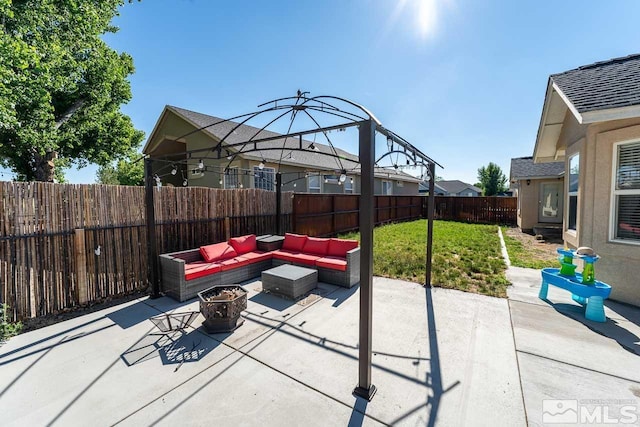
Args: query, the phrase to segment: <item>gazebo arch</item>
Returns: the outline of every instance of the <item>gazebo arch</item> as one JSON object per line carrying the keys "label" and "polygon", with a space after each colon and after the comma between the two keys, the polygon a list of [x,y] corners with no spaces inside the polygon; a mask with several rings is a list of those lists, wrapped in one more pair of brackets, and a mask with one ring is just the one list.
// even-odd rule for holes
{"label": "gazebo arch", "polygon": [[[371,380],[372,350],[372,300],[374,205],[374,174],[377,163],[387,157],[403,155],[409,163],[426,169],[429,185],[427,228],[425,286],[431,287],[432,237],[433,231],[435,167],[440,165],[409,142],[387,128],[364,106],[344,98],[326,95],[310,97],[307,92],[298,91],[296,96],[279,98],[259,105],[257,111],[214,122],[178,137],[176,141],[217,126],[229,130],[214,146],[184,152],[184,163],[198,159],[201,166],[206,159],[229,161],[224,172],[239,154],[280,150],[279,167],[285,156],[285,152],[308,152],[334,158],[342,178],[348,171],[356,168],[353,161],[345,158],[337,151],[328,135],[330,131],[358,127],[359,145],[358,161],[361,178],[359,217],[359,227],[361,239],[360,304],[359,329],[359,382],[354,391],[355,395],[371,400],[376,390]],[[158,269],[158,257],[155,241],[155,217],[153,199],[153,189],[157,176],[153,172],[153,161],[163,161],[175,168],[175,155],[145,157],[145,188],[150,268],[149,275],[153,298],[160,296]],[[249,139],[239,141],[233,137],[234,131],[247,122],[275,114]],[[326,139],[330,148],[330,152],[318,152],[315,146],[303,140],[303,135],[322,134]],[[387,151],[376,160],[375,153],[375,134],[382,134],[387,139]],[[290,118],[286,134],[269,132],[269,128],[282,119]],[[298,116],[304,117],[315,125],[310,129],[292,130]],[[275,186],[278,214],[282,177],[278,167]],[[332,119],[333,123],[326,125],[320,123],[320,117]],[[282,146],[276,146],[271,142],[282,140]]]}

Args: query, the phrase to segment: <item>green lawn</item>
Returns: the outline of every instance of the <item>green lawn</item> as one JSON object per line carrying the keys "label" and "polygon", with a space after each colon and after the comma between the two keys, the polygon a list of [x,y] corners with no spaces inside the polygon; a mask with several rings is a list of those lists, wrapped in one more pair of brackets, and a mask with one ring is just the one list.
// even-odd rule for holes
{"label": "green lawn", "polygon": [[550,255],[546,252],[536,248],[525,248],[521,242],[507,235],[507,231],[508,227],[502,227],[502,232],[505,243],[511,264],[513,266],[526,268],[539,269],[550,267],[558,267],[558,262],[556,257]]}
{"label": "green lawn", "polygon": [[[444,221],[434,221],[432,284],[438,286],[506,298],[506,288],[509,284],[504,273],[506,267],[501,255],[497,226],[472,224]],[[374,275],[408,280],[424,284],[425,278],[426,246],[426,220],[414,221],[377,227],[374,231]],[[359,239],[358,233],[350,233],[340,237]]]}

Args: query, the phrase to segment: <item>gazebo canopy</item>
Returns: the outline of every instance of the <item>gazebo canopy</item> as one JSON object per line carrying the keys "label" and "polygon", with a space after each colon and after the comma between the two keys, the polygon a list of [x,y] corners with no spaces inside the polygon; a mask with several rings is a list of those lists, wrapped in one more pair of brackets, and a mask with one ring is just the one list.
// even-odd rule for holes
{"label": "gazebo canopy", "polygon": [[[429,180],[425,286],[431,286],[431,268],[435,165],[441,166],[411,143],[386,127],[365,107],[347,99],[333,96],[318,96],[310,97],[308,92],[297,91],[296,96],[280,98],[259,105],[257,111],[213,122],[180,136],[175,140],[181,140],[197,132],[210,132],[216,128],[217,142],[210,147],[186,150],[184,162],[197,160],[201,166],[208,159],[228,161],[225,171],[238,155],[249,153],[264,158],[267,152],[272,153],[267,157],[278,160],[278,166],[293,152],[311,153],[315,156],[327,156],[334,159],[342,181],[350,171],[358,169],[361,176],[360,207],[359,219],[361,240],[360,303],[359,382],[353,393],[370,400],[376,391],[371,381],[371,367],[373,247],[374,209],[374,176],[376,168],[387,166],[396,169],[407,166],[420,167],[421,178]],[[167,167],[175,167],[176,161],[174,154],[145,158],[145,176],[149,248],[150,247],[152,297],[157,297],[160,293],[157,275],[157,255],[155,245],[153,187],[158,176],[153,173],[152,162],[164,162]],[[346,157],[343,151],[335,147],[329,132],[342,130],[358,127],[359,152],[356,160]],[[263,123],[253,134],[240,136],[237,131],[243,124],[259,122]],[[376,135],[386,138],[386,150],[379,157],[375,157]],[[318,150],[314,144],[317,135],[321,135],[328,145],[329,150]],[[279,171],[276,177],[276,201],[280,201],[281,177]],[[277,133],[270,130],[281,125],[286,124],[286,133]],[[309,136],[315,137],[312,141],[304,138]],[[398,161],[402,155],[404,162]],[[274,157],[273,152],[280,153]]]}

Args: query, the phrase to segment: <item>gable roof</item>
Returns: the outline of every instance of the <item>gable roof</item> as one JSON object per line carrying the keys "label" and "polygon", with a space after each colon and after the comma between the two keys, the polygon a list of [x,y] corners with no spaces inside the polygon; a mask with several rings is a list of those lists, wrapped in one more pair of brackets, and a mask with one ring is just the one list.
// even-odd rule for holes
{"label": "gable roof", "polygon": [[557,86],[580,114],[591,111],[640,105],[640,53],[613,59],[579,67],[575,69],[556,74],[550,76],[551,82]]}
{"label": "gable roof", "polygon": [[535,162],[553,162],[563,159],[565,154],[563,147],[556,147],[561,134],[567,113],[569,110],[579,125],[614,120],[640,117],[640,53],[590,64],[560,73],[550,75],[549,78],[533,155]]}
{"label": "gable roof", "polygon": [[[429,191],[429,181],[424,181],[424,180],[419,183],[419,192],[423,193]],[[446,194],[446,190],[441,187],[438,184],[439,181],[434,183],[434,192],[437,196],[438,195]]]}
{"label": "gable roof", "polygon": [[[239,154],[244,158],[271,163],[290,165],[315,170],[338,171],[344,168],[348,173],[360,174],[359,157],[339,148],[313,141],[303,140],[302,144],[306,148],[313,144],[316,152],[298,151],[292,151],[300,146],[300,139],[289,137],[286,141],[282,138],[257,143],[257,148],[263,150]],[[281,134],[244,124],[240,125],[236,122],[174,106],[166,105],[162,114],[143,149],[144,155],[152,152],[151,142],[159,128],[163,116],[168,111],[179,116],[195,127],[218,141],[226,136],[225,142],[232,144],[243,143],[252,138],[256,139],[282,136]],[[402,181],[419,182],[419,179],[400,170],[392,170],[376,167],[373,174],[377,177],[385,177]],[[325,153],[339,156],[339,159],[320,153]],[[242,151],[236,149],[232,151]]]}
{"label": "gable roof", "polygon": [[553,178],[561,176],[564,174],[564,162],[534,163],[532,155],[528,157],[512,158],[511,160],[510,175],[510,181],[532,178]]}
{"label": "gable roof", "polygon": [[479,188],[467,183],[457,180],[441,180],[437,181],[437,185],[441,188],[448,193],[453,194],[458,194],[466,189],[470,189],[477,192],[482,193],[482,189]]}

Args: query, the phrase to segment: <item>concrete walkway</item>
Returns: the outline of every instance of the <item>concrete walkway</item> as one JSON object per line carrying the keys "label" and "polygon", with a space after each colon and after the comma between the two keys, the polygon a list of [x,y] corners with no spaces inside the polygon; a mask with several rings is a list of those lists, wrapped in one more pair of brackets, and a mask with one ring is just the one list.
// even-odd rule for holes
{"label": "concrete walkway", "polygon": [[[549,425],[553,415],[567,411],[565,420],[570,420],[565,425],[590,424],[590,420],[600,421],[592,424],[605,424],[607,413],[609,424],[623,421],[632,425],[640,425],[640,309],[610,301],[605,302],[606,323],[592,322],[584,318],[584,308],[572,300],[569,292],[550,286],[547,301],[538,299],[541,279],[539,270],[510,267],[507,271],[507,277],[514,284],[508,291],[515,343],[528,421],[533,426]],[[578,422],[571,421],[577,417]]]}
{"label": "concrete walkway", "polygon": [[154,335],[154,326],[146,319],[161,312],[198,310],[197,302],[181,305],[165,297],[157,300],[141,299],[15,337],[0,348],[0,411],[3,425],[27,426],[54,425],[206,425],[225,426],[248,425],[273,426],[383,425],[518,426],[526,423],[507,300],[442,289],[425,289],[414,283],[376,278],[374,284],[373,384],[379,389],[371,403],[351,395],[358,378],[358,289],[344,289],[322,284],[317,293],[297,303],[261,293],[261,282],[248,283],[249,301],[244,324],[232,334],[208,335],[196,324],[182,336]]}
{"label": "concrete walkway", "polygon": [[201,316],[185,334],[161,335],[148,319],[160,313],[198,310],[197,302],[180,304],[168,298],[136,300],[15,337],[0,347],[0,412],[3,426],[101,425],[330,426],[390,425],[501,426],[546,425],[543,412],[554,416],[559,398],[589,410],[593,417],[599,407],[607,407],[609,419],[633,420],[624,412],[637,407],[640,399],[639,309],[607,302],[607,324],[585,321],[580,307],[571,301],[567,292],[551,288],[548,302],[538,300],[539,271],[511,267],[507,275],[514,284],[506,300],[438,288],[426,289],[415,283],[374,278],[373,381],[379,391],[370,403],[351,395],[358,378],[358,289],[345,289],[323,284],[311,295],[295,303],[261,292],[261,282],[245,283],[249,296],[244,325],[231,334],[208,335],[200,326]]}

